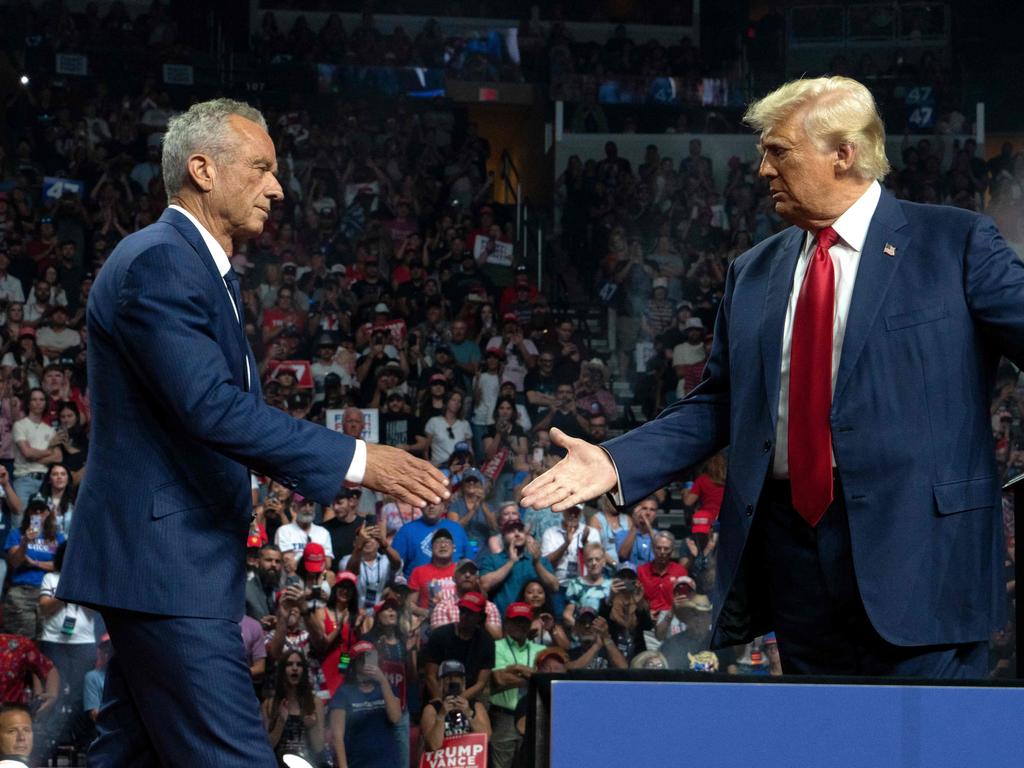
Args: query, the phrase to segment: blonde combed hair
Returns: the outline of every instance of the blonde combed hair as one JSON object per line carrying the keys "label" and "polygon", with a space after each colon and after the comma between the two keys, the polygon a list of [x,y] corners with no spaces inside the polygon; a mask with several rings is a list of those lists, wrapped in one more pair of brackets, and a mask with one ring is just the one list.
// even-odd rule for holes
{"label": "blonde combed hair", "polygon": [[891,171],[885,150],[885,129],[872,94],[864,85],[850,78],[835,76],[829,77],[800,79],[789,82],[750,105],[744,116],[744,122],[762,134],[791,116],[794,112],[806,108],[803,118],[803,128],[821,150],[830,150],[847,143],[856,148],[852,172],[860,178],[882,180]]}

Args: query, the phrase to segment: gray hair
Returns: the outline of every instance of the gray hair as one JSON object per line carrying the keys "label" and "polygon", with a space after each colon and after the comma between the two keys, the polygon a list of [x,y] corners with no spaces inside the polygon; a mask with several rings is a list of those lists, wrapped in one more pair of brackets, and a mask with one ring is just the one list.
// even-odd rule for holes
{"label": "gray hair", "polygon": [[669,530],[663,529],[659,529],[654,532],[652,536],[652,543],[659,538],[663,538],[669,541],[672,546],[674,552],[676,545],[676,538]]}
{"label": "gray hair", "polygon": [[187,111],[170,119],[162,144],[162,171],[165,189],[169,199],[183,188],[188,177],[187,161],[189,157],[197,153],[203,153],[215,159],[229,157],[233,146],[228,120],[229,116],[236,115],[258,124],[263,130],[267,130],[267,124],[262,114],[255,108],[243,102],[225,98],[217,99],[193,104]]}

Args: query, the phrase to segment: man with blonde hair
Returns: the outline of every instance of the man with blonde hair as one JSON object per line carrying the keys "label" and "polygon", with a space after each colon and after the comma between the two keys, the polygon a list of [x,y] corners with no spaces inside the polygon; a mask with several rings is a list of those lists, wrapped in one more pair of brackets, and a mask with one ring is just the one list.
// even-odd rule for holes
{"label": "man with blonde hair", "polygon": [[850,78],[834,77],[793,81],[751,105],[745,119],[760,134],[761,176],[768,183],[775,211],[794,226],[756,245],[730,265],[710,356],[699,387],[647,425],[596,447],[552,429],[552,442],[569,450],[565,459],[524,489],[521,504],[558,510],[609,491],[630,504],[729,444],[729,471],[720,517],[718,573],[713,595],[715,647],[744,643],[774,628],[785,672],[971,678],[985,674],[987,637],[1006,612],[1005,589],[1001,584],[1002,523],[988,402],[1000,354],[1024,367],[1024,263],[1008,248],[991,219],[964,210],[897,201],[878,184],[890,169],[884,153],[884,128],[869,90]]}

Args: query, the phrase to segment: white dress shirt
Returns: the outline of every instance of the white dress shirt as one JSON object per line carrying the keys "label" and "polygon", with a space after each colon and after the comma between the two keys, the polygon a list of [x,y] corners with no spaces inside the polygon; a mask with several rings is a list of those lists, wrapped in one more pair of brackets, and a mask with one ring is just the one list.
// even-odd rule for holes
{"label": "white dress shirt", "polygon": [[[234,297],[224,278],[231,269],[231,263],[224,249],[212,235],[189,211],[178,205],[172,204],[168,207],[184,215],[197,229],[212,256],[236,317],[236,321],[240,322],[239,308],[235,304]],[[354,453],[345,477],[346,482],[359,485],[362,481],[365,473],[367,457],[367,451],[365,441],[357,439]],[[246,378],[247,386],[251,387],[251,372],[248,352],[246,354]]]}
{"label": "white dress shirt", "polygon": [[[851,301],[862,251],[869,227],[881,195],[881,188],[877,181],[872,183],[859,199],[831,225],[840,238],[829,250],[834,269],[835,291],[835,316],[833,328],[832,367],[832,386],[834,390],[849,313]],[[775,448],[772,472],[775,478],[788,478],[788,428],[790,361],[793,319],[795,315],[801,287],[816,244],[816,236],[807,231],[795,272],[786,314],[782,341],[780,381]]]}

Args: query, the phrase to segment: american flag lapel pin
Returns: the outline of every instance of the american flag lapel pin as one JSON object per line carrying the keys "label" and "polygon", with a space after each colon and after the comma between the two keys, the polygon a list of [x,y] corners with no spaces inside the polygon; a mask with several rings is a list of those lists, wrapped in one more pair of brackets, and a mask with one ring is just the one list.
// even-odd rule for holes
{"label": "american flag lapel pin", "polygon": [[890,243],[886,243],[882,251],[888,256],[893,257],[896,255],[896,249],[894,245]]}

